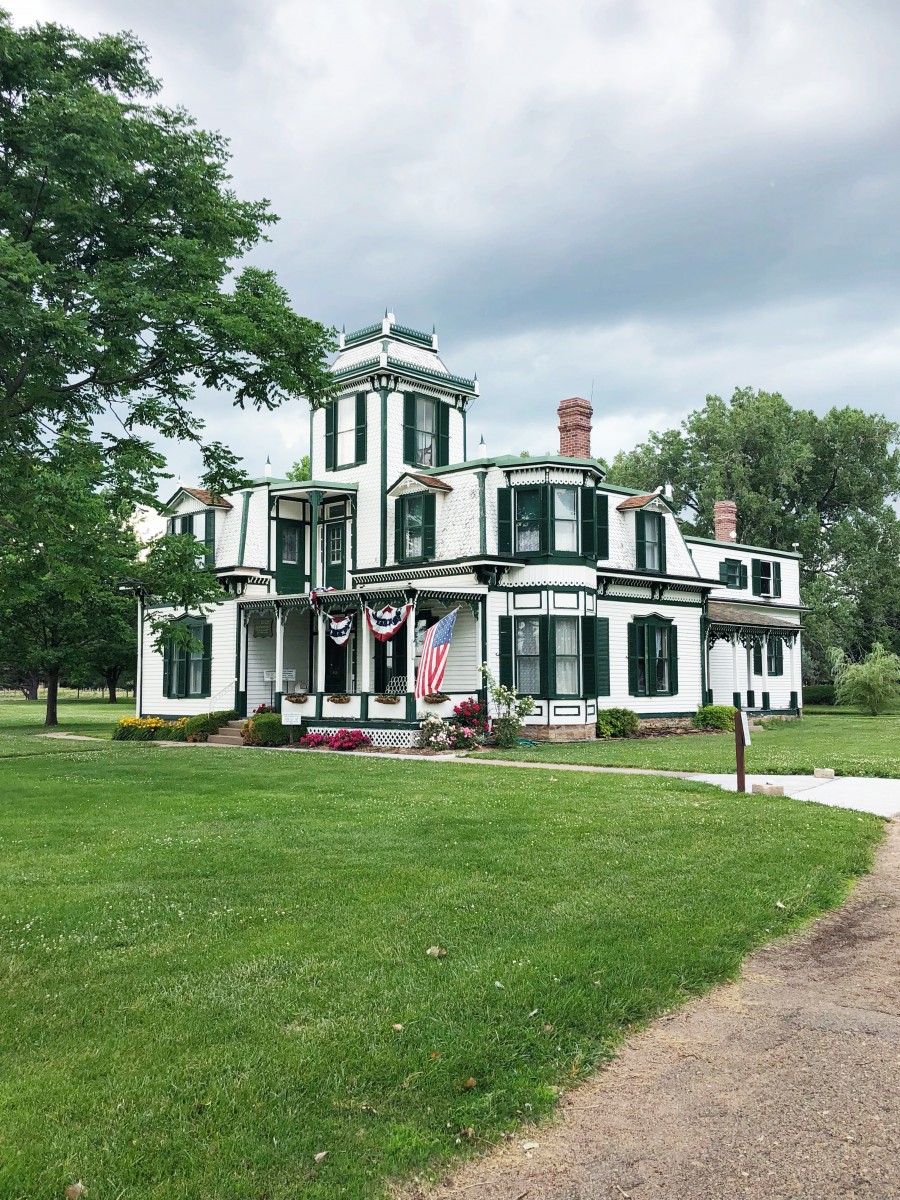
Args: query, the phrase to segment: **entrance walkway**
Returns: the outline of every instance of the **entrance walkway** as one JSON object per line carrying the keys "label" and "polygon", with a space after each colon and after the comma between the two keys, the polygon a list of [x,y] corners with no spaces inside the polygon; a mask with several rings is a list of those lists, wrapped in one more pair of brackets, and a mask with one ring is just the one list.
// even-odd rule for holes
{"label": "entrance walkway", "polygon": [[521,1133],[497,1152],[465,1166],[432,1190],[414,1187],[401,1194],[408,1200],[523,1200],[857,1200],[900,1198],[900,824],[890,825],[873,874],[861,880],[847,905],[815,923],[804,936],[761,949],[746,962],[741,978],[630,1038],[615,1062],[563,1099],[557,1120]]}

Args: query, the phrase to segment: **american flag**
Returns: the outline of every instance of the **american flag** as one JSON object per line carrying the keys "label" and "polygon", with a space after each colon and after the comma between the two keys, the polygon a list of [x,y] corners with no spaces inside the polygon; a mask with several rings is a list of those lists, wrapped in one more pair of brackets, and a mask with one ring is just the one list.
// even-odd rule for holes
{"label": "american flag", "polygon": [[415,695],[418,700],[440,690],[443,679],[453,631],[458,611],[458,607],[445,616],[426,631],[423,643],[421,657],[416,678]]}

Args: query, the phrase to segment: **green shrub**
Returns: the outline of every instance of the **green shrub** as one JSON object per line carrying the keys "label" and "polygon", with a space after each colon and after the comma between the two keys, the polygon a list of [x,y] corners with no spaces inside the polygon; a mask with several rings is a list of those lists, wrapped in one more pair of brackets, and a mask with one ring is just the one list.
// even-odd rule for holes
{"label": "green shrub", "polygon": [[809,705],[835,705],[835,688],[833,684],[817,684],[804,687],[802,693],[804,706]]}
{"label": "green shrub", "polygon": [[692,719],[694,725],[699,728],[720,730],[733,732],[736,710],[732,705],[717,705],[711,704],[700,707]]}
{"label": "green shrub", "polygon": [[223,711],[206,714],[201,714],[188,718],[185,727],[185,739],[189,742],[206,742],[211,734],[215,734],[230,721],[237,718],[237,714],[234,710]]}
{"label": "green shrub", "polygon": [[296,730],[298,734],[302,732],[301,728],[295,726],[285,727],[282,723],[280,714],[276,713],[254,714],[242,727],[242,735],[246,744],[256,746],[284,746],[291,740],[292,731]]}
{"label": "green shrub", "polygon": [[498,746],[502,748],[512,748],[516,747],[522,726],[522,722],[518,716],[503,716],[494,718],[492,722],[492,731],[496,738]]}
{"label": "green shrub", "polygon": [[597,736],[603,738],[626,738],[635,736],[639,726],[639,717],[634,711],[624,708],[609,708],[598,713],[597,722]]}
{"label": "green shrub", "polygon": [[847,705],[868,711],[872,715],[878,715],[900,698],[900,656],[889,651],[880,643],[876,642],[870,652],[863,661],[857,663],[851,662],[841,650],[832,650],[830,654],[830,664],[834,673],[836,702],[840,705]]}
{"label": "green shrub", "polygon": [[187,718],[180,718],[170,722],[163,718],[150,716],[141,718],[133,717],[121,718],[114,730],[111,740],[134,740],[143,741],[162,740],[185,741]]}

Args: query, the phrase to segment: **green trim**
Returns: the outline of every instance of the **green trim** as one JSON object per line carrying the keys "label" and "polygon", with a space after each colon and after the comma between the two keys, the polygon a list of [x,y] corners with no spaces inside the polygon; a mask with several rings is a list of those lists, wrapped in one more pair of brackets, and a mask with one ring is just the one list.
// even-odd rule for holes
{"label": "green trim", "polygon": [[240,653],[241,645],[241,641],[244,624],[239,610],[236,614],[235,628],[236,626],[235,654],[234,711],[241,715],[240,704],[240,693],[241,657]]}
{"label": "green trim", "polygon": [[[244,566],[244,560],[250,501],[252,493],[244,490],[243,495],[239,544],[237,566]],[[268,547],[267,560],[267,564],[271,565],[271,551]]]}
{"label": "green trim", "polygon": [[613,602],[671,606],[698,609],[703,610],[703,601],[694,601],[672,600],[664,598],[617,596],[609,595],[603,595],[597,592],[598,605],[607,602]]}
{"label": "green trim", "polygon": [[380,566],[385,567],[387,560],[387,404],[388,392],[387,388],[380,388],[381,408],[381,458],[380,466],[381,474],[381,509],[380,532]]}
{"label": "green trim", "polygon": [[310,530],[310,567],[309,572],[310,590],[315,590],[317,586],[318,572],[318,543],[319,507],[322,497],[321,493],[314,491],[309,493],[309,502],[311,511]]}
{"label": "green trim", "polygon": [[350,516],[352,541],[351,564],[351,573],[356,570],[357,562],[357,509],[356,496],[350,497]]}
{"label": "green trim", "polygon": [[777,557],[801,560],[802,555],[798,553],[782,551],[748,544],[727,542],[687,535],[683,535],[683,540],[687,543],[695,543],[725,548],[737,549],[758,552],[770,557]]}
{"label": "green trim", "polygon": [[[418,467],[417,474],[442,474],[477,469],[483,467],[496,467],[500,469],[518,468],[524,470],[550,466],[567,467],[591,471],[603,479],[603,469],[592,459],[569,458],[565,456],[551,455],[523,459],[517,455],[507,455],[491,458],[478,459],[454,464],[448,464],[443,467]],[[537,484],[524,486],[541,486]]]}
{"label": "green trim", "polygon": [[309,448],[310,470],[310,476],[314,477],[313,463],[314,429],[314,410],[310,407],[309,424]]}
{"label": "green trim", "polygon": [[467,458],[467,413],[465,408],[463,408],[461,413],[463,426],[463,458]]}
{"label": "green trim", "polygon": [[[271,492],[294,491],[300,491],[305,492],[314,489],[341,494],[358,491],[360,484],[352,482],[341,482],[337,484],[331,481],[310,479],[298,482],[286,480],[274,480],[256,481],[258,485],[265,483]],[[303,496],[297,499],[303,500]]]}
{"label": "green trim", "polygon": [[486,533],[486,472],[480,471],[478,475],[479,499],[479,546],[480,554],[483,555],[487,554],[486,545],[487,540]]}
{"label": "green trim", "polygon": [[709,622],[705,614],[700,617],[700,656],[701,678],[701,697],[706,697],[707,693],[706,660],[706,641]]}

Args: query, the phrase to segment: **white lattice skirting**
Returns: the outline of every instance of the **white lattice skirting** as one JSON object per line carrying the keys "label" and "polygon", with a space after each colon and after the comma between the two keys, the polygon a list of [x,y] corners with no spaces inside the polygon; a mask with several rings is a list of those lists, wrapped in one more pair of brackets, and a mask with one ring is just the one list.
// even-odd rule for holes
{"label": "white lattice skirting", "polygon": [[[375,746],[387,748],[414,748],[417,744],[419,734],[417,730],[403,729],[398,730],[368,727],[363,724],[352,726],[367,734]],[[334,726],[317,726],[311,723],[309,728],[303,732],[316,732],[328,735],[337,732]]]}

